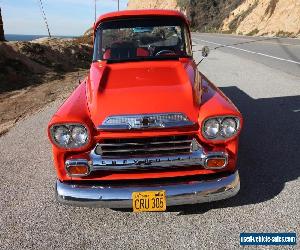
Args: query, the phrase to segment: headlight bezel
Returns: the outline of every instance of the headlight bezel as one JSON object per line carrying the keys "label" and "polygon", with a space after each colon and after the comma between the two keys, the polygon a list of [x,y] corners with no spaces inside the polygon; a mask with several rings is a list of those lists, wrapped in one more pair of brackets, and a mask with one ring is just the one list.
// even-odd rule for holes
{"label": "headlight bezel", "polygon": [[[52,143],[58,147],[62,149],[69,150],[67,149],[77,150],[86,147],[89,143],[91,139],[91,137],[90,132],[88,128],[85,124],[75,122],[71,123],[72,122],[68,123],[60,123],[52,124],[49,128],[49,132],[51,139]],[[67,128],[69,132],[70,138],[70,143],[65,145],[61,144],[56,140],[55,135],[56,130],[62,127]],[[86,140],[84,144],[80,144],[74,141],[74,139],[72,135],[74,127],[75,128],[83,128],[86,132],[87,136]]]}
{"label": "headlight bezel", "polygon": [[[225,115],[223,116],[214,116],[206,118],[203,122],[201,127],[202,135],[206,140],[213,141],[223,141],[228,140],[233,138],[239,133],[241,125],[241,121],[239,117],[237,116],[229,115]],[[219,124],[219,130],[216,136],[215,137],[211,137],[207,136],[205,128],[205,124],[209,121],[211,121],[212,120],[217,120]],[[235,131],[232,135],[228,136],[222,133],[222,123],[228,119],[232,119],[235,121],[236,127]]]}

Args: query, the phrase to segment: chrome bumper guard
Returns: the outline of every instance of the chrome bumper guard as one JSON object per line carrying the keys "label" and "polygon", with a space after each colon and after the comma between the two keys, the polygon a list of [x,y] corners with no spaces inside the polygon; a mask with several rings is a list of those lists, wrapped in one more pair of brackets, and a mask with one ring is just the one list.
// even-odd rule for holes
{"label": "chrome bumper guard", "polygon": [[237,194],[240,188],[240,183],[238,171],[227,176],[208,180],[203,180],[187,182],[178,182],[174,184],[161,184],[157,183],[152,185],[141,185],[117,187],[101,185],[75,184],[64,183],[57,180],[56,185],[56,195],[59,202],[70,205],[79,206],[104,207],[113,208],[132,208],[132,192],[158,190],[165,190],[167,198],[167,206],[202,203],[220,200],[232,197]]}

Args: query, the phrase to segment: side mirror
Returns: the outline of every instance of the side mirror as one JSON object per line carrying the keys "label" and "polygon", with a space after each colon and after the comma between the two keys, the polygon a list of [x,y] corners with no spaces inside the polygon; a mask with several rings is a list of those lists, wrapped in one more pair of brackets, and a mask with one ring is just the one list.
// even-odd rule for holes
{"label": "side mirror", "polygon": [[210,51],[209,47],[208,46],[204,46],[201,51],[202,53],[202,59],[196,64],[197,66],[203,61],[205,57],[207,57]]}
{"label": "side mirror", "polygon": [[202,49],[202,55],[203,57],[207,57],[210,51],[210,50],[208,46],[204,46]]}

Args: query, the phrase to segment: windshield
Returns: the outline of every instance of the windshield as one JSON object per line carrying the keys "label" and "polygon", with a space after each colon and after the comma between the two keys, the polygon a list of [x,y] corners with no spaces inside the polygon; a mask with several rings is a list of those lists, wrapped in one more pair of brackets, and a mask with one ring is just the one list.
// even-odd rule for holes
{"label": "windshield", "polygon": [[191,56],[191,48],[189,35],[185,24],[181,19],[177,18],[163,17],[165,18],[154,18],[132,19],[112,21],[101,23],[96,32],[94,47],[94,53],[93,60],[96,61],[101,60],[116,61],[120,61],[152,59],[167,59]]}

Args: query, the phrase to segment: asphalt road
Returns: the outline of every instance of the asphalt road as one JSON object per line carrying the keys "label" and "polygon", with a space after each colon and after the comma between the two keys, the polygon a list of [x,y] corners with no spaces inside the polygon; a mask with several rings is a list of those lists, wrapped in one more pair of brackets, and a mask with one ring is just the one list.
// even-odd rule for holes
{"label": "asphalt road", "polygon": [[[0,165],[1,169],[0,182],[0,249],[165,249],[232,249],[239,248],[239,232],[295,232],[300,236],[300,185],[299,181],[300,171],[299,163],[300,157],[300,77],[264,63],[259,55],[255,58],[225,48],[213,50],[207,59],[200,64],[199,68],[227,94],[241,111],[245,118],[245,124],[240,143],[239,166],[241,178],[241,191],[237,196],[229,200],[206,204],[171,208],[165,213],[135,213],[105,209],[77,208],[59,205],[54,198],[55,173],[52,162],[51,147],[46,136],[46,124],[62,101],[57,101],[36,114],[21,121],[8,133],[0,138]],[[203,35],[195,35],[194,42],[198,44]],[[281,61],[282,68],[289,67],[285,61]]]}
{"label": "asphalt road", "polygon": [[229,52],[240,57],[252,60],[273,68],[300,77],[300,39],[265,37],[234,36],[230,35],[193,33],[194,41],[209,46],[213,50],[217,49],[223,52]]}

